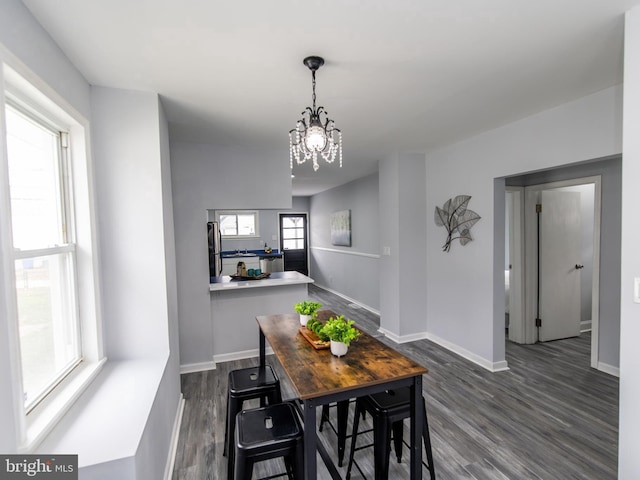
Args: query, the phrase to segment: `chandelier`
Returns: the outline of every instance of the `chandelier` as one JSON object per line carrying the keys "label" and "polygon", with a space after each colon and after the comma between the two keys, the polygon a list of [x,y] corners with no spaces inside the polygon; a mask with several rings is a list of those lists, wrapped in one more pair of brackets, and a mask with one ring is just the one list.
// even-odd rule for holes
{"label": "chandelier", "polygon": [[290,167],[293,168],[294,157],[298,165],[312,158],[314,171],[318,171],[318,154],[328,163],[333,163],[337,156],[339,160],[340,167],[342,167],[342,138],[341,131],[335,127],[334,121],[328,118],[326,110],[322,106],[316,107],[316,72],[324,63],[324,59],[317,56],[309,56],[302,61],[312,71],[313,107],[307,107],[302,113],[303,117],[297,121],[295,128],[289,131],[290,149]]}

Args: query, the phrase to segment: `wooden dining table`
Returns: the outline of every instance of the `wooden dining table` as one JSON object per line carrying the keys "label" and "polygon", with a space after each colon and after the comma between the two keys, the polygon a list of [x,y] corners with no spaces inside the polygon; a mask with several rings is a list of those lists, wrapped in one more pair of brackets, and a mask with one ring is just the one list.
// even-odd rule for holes
{"label": "wooden dining table", "polygon": [[[334,357],[328,349],[316,349],[300,332],[299,314],[278,314],[256,317],[259,328],[259,344],[260,366],[264,367],[266,363],[266,342],[268,342],[301,401],[304,430],[304,455],[306,480],[317,480],[317,451],[320,455],[333,479],[341,479],[341,475],[331,457],[317,437],[316,408],[329,403],[342,401],[392,389],[410,386],[411,398],[410,447],[410,479],[415,480],[422,478],[422,444],[421,431],[423,419],[422,402],[422,375],[428,372],[425,368],[363,331],[357,341],[352,342],[346,355],[341,357]],[[323,321],[335,315],[331,310],[323,310],[317,313],[319,320]]]}

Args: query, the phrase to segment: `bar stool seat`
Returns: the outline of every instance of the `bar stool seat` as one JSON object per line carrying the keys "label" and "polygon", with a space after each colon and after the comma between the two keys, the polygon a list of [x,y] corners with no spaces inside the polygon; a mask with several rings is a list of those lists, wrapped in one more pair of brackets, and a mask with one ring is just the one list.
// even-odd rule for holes
{"label": "bar stool seat", "polygon": [[[401,462],[403,438],[403,420],[410,417],[410,389],[406,387],[394,390],[390,390],[359,398],[356,402],[349,460],[347,471],[345,479],[349,480],[354,459],[354,451],[373,446],[374,448],[374,468],[376,480],[384,480],[388,478],[391,437],[392,430],[396,457],[399,464]],[[362,411],[366,411],[370,413],[373,419],[374,443],[356,448],[357,436],[362,432],[358,432],[359,422],[359,417]],[[424,397],[422,397],[423,418],[422,433],[427,462],[423,462],[429,471],[431,480],[435,480],[435,473]]]}
{"label": "bar stool seat", "polygon": [[280,403],[282,399],[279,379],[271,366],[266,364],[261,376],[260,367],[252,367],[230,371],[228,377],[227,412],[225,426],[224,455],[228,456],[228,469],[231,479],[234,465],[234,451],[233,447],[236,416],[242,409],[245,400],[260,399],[260,406],[276,404]]}
{"label": "bar stool seat", "polygon": [[292,480],[304,480],[304,472],[303,428],[293,406],[289,403],[281,403],[259,408],[241,411],[236,417],[235,440],[235,474],[232,480],[251,480],[254,464],[261,461],[284,456],[287,467],[286,475]]}

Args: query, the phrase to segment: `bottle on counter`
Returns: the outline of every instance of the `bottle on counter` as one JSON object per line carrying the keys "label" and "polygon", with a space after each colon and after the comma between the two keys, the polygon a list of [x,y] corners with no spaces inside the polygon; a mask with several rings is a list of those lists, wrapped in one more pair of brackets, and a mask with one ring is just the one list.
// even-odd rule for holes
{"label": "bottle on counter", "polygon": [[237,275],[240,276],[247,276],[247,272],[245,263],[243,261],[239,261],[237,265]]}

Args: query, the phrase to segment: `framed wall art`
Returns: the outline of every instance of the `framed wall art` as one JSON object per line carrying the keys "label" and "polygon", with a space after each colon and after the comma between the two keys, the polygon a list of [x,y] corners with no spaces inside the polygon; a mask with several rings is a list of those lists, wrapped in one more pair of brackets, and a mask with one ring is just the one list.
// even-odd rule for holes
{"label": "framed wall art", "polygon": [[331,245],[344,246],[351,246],[351,231],[350,210],[336,211],[331,215],[330,224]]}

